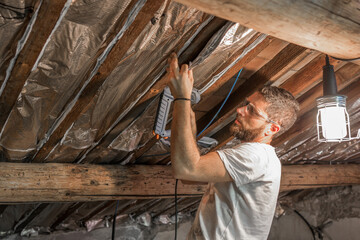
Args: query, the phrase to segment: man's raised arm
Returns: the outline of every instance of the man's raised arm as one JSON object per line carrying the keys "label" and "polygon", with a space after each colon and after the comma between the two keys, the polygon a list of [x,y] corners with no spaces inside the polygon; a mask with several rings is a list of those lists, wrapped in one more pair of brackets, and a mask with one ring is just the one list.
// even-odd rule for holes
{"label": "man's raised arm", "polygon": [[227,172],[223,163],[217,153],[211,153],[201,156],[198,150],[195,137],[194,136],[191,116],[192,112],[190,99],[194,81],[193,78],[192,70],[189,70],[187,65],[185,64],[179,69],[177,58],[175,54],[172,54],[168,64],[170,64],[169,71],[171,82],[170,87],[174,100],[173,117],[171,131],[171,155],[174,177],[178,179],[207,182],[228,181],[232,180]]}

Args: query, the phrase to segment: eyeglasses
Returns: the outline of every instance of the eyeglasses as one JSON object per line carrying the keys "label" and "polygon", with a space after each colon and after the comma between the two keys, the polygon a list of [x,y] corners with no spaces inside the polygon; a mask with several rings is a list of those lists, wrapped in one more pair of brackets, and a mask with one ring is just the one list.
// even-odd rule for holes
{"label": "eyeglasses", "polygon": [[279,124],[272,120],[268,118],[268,117],[265,113],[261,111],[257,108],[250,102],[247,100],[245,100],[244,105],[249,113],[254,116],[262,118],[267,122],[275,124],[279,126],[280,126]]}

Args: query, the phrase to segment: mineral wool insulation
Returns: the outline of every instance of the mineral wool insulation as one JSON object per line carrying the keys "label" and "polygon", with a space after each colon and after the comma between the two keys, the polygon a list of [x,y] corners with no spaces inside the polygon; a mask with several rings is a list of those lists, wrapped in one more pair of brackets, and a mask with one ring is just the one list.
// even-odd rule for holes
{"label": "mineral wool insulation", "polygon": [[[9,117],[1,135],[0,142],[9,159],[16,160],[31,158],[41,147],[64,116],[86,82],[86,74],[95,64],[98,51],[102,48],[114,23],[119,19],[130,1],[114,2],[110,0],[89,2],[78,0],[71,3],[51,35],[36,66],[29,76]],[[97,133],[104,124],[111,128],[110,119],[121,120],[141,96],[164,74],[167,58],[174,50],[180,55],[204,26],[211,20],[211,16],[197,10],[174,2],[165,1],[159,10],[134,42],[123,58],[113,70],[90,103],[88,109],[70,127],[61,141],[45,159],[49,162],[62,162],[80,160],[79,154],[93,148],[101,138]],[[192,64],[195,80],[195,87],[206,85],[208,79],[217,69],[254,36],[257,32],[229,22],[212,39]],[[102,155],[106,162],[120,153],[136,149],[148,141],[154,120],[156,111],[152,110],[144,113],[123,131],[115,132],[116,139],[107,147]],[[135,95],[139,97],[128,106],[120,116],[116,114],[121,106]],[[244,53],[252,48],[265,38],[262,34]],[[157,103],[156,98],[147,109],[156,109]],[[162,153],[166,149],[156,150],[157,146],[150,153]],[[144,0],[140,0],[135,8],[144,5]],[[135,92],[139,86],[142,91]],[[139,10],[133,9],[135,14]]]}

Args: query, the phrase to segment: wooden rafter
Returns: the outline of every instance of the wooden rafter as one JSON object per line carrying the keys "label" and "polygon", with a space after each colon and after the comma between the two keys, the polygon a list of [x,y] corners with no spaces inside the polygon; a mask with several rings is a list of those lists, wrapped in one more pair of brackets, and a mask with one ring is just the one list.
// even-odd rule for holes
{"label": "wooden rafter", "polygon": [[272,1],[250,0],[202,0],[198,1],[186,0],[176,0],[179,2],[219,17],[232,21],[237,22],[245,26],[276,37],[283,40],[338,57],[348,59],[359,58],[360,48],[360,39],[358,34],[360,25],[358,15],[358,2],[354,1],[339,1],[335,0],[323,1],[300,1],[278,0]]}
{"label": "wooden rafter", "polygon": [[0,130],[4,127],[6,121],[11,111],[14,106],[27,78],[30,74],[31,70],[37,59],[43,47],[51,33],[60,15],[66,1],[66,0],[53,1],[49,0],[46,0],[41,4],[36,21],[28,38],[16,61],[11,74],[8,80],[3,92],[0,97]]}
{"label": "wooden rafter", "polygon": [[[129,199],[170,198],[174,197],[175,180],[172,176],[171,166],[149,166],[89,165],[61,164],[29,164],[1,162],[0,167],[0,202],[4,203],[37,202],[95,201],[102,200]],[[289,190],[329,186],[342,185],[360,184],[360,165],[285,165],[282,170],[283,174],[281,186],[281,191]],[[179,182],[178,187],[179,197],[192,196],[200,196],[206,190],[206,185],[187,185]],[[61,222],[62,216],[55,222]],[[75,207],[79,207],[74,205],[68,212]]]}
{"label": "wooden rafter", "polygon": [[[11,60],[15,55],[18,42],[21,37],[22,37],[26,30],[30,21],[39,5],[40,1],[39,0],[35,0],[30,3],[34,6],[27,6],[29,10],[25,10],[25,14],[23,19],[21,19],[22,21],[21,26],[16,33],[14,32],[13,38],[8,42],[7,43],[6,49],[10,49],[10,51],[2,57],[0,68],[0,85],[2,85],[5,77],[6,75],[7,68],[9,67]],[[3,48],[5,43],[3,42],[2,41]]]}
{"label": "wooden rafter", "polygon": [[50,204],[46,203],[39,203],[32,211],[24,213],[24,214],[15,224],[13,228],[13,230],[15,233],[19,233],[34,219],[43,211],[45,210],[45,208]]}
{"label": "wooden rafter", "polygon": [[54,230],[60,224],[65,220],[72,214],[74,213],[74,211],[84,205],[84,202],[77,202],[75,203],[70,204],[70,206],[58,216],[54,223],[52,223],[51,227],[50,225],[50,229]]}

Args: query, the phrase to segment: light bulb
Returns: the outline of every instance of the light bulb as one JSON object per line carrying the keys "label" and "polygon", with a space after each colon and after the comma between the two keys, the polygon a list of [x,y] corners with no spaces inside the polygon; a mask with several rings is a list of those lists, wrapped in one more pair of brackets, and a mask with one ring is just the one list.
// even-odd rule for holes
{"label": "light bulb", "polygon": [[322,134],[325,139],[330,140],[334,140],[341,139],[347,136],[346,110],[344,107],[327,107],[325,108],[319,109],[322,127]]}

